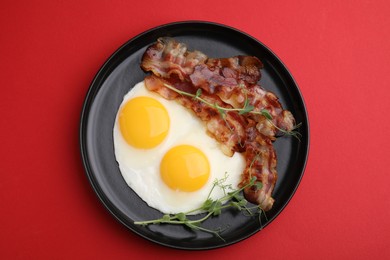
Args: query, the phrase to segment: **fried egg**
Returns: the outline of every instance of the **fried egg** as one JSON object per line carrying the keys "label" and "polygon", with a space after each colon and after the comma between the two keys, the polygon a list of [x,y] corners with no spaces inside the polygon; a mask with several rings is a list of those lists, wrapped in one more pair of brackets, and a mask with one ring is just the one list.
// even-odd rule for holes
{"label": "fried egg", "polygon": [[[166,214],[184,213],[200,207],[207,198],[216,179],[220,180],[226,177],[224,184],[230,184],[232,188],[237,188],[241,174],[245,167],[244,157],[238,153],[231,157],[226,156],[221,150],[217,141],[207,135],[204,123],[187,109],[174,101],[165,99],[156,93],[148,91],[145,87],[144,82],[140,82],[125,95],[117,113],[113,130],[114,150],[121,174],[128,185],[138,196],[150,206]],[[215,188],[211,194],[211,198],[218,199],[224,195],[223,190]]]}

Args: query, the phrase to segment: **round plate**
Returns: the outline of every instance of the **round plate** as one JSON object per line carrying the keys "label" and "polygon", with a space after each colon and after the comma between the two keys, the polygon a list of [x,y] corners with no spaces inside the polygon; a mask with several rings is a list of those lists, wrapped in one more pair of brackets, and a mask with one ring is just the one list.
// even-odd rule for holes
{"label": "round plate", "polygon": [[[155,28],[141,34],[130,40],[116,51],[101,68],[91,85],[86,97],[81,116],[80,139],[82,159],[90,182],[100,200],[113,216],[131,230],[141,236],[159,244],[175,248],[196,250],[223,247],[242,240],[254,234],[269,224],[280,213],[290,200],[298,186],[304,171],[308,153],[309,139],[308,119],[304,103],[297,85],[284,65],[266,46],[252,37],[233,28],[214,23],[189,21],[169,24]],[[251,55],[260,58],[264,65],[260,83],[264,88],[273,92],[279,97],[284,108],[290,110],[298,122],[303,123],[299,130],[302,136],[300,140],[289,136],[279,137],[274,144],[278,158],[278,181],[273,194],[275,201],[273,208],[261,217],[249,217],[233,211],[225,211],[219,216],[205,221],[204,226],[212,229],[229,227],[221,234],[223,240],[208,233],[189,230],[185,227],[169,225],[153,225],[146,227],[134,225],[133,221],[148,220],[162,217],[161,213],[147,206],[126,184],[119,170],[114,154],[112,131],[116,114],[124,95],[137,83],[143,80],[146,74],[139,68],[142,55],[148,46],[155,42],[157,37],[170,36],[187,44],[190,50],[200,50],[210,57],[228,57],[238,55]]]}

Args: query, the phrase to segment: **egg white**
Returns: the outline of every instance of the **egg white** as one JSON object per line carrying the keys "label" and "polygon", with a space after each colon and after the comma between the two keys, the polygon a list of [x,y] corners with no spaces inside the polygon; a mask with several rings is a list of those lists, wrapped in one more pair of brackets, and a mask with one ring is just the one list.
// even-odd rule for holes
{"label": "egg white", "polygon": [[[218,142],[206,134],[206,129],[203,122],[195,116],[190,111],[174,101],[165,99],[156,93],[148,91],[145,87],[144,82],[140,82],[124,96],[123,102],[118,110],[113,131],[114,145],[115,155],[122,175],[127,184],[143,200],[150,206],[166,214],[173,214],[181,212],[185,212],[200,207],[207,197],[212,188],[214,180],[224,178],[226,172],[228,177],[224,184],[231,184],[235,189],[240,181],[240,176],[245,166],[245,161],[242,155],[236,152],[233,157],[229,157],[223,154],[219,146]],[[121,108],[128,100],[138,96],[144,96],[151,97],[159,101],[166,109],[170,118],[170,128],[167,136],[163,142],[155,148],[149,149],[140,149],[130,146],[124,139],[120,131],[118,120],[118,115]],[[194,146],[201,150],[208,158],[210,165],[210,176],[206,184],[199,190],[192,192],[183,192],[170,189],[162,180],[160,176],[160,162],[167,151],[173,147],[183,144],[186,144]],[[214,189],[211,197],[216,200],[224,195],[222,190],[218,189]]]}

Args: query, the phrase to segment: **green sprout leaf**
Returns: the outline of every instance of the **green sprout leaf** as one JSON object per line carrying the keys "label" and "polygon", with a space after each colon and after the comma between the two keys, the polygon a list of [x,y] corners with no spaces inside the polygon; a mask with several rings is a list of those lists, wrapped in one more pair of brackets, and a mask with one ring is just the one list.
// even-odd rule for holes
{"label": "green sprout leaf", "polygon": [[210,211],[209,210],[211,207],[213,203],[213,200],[209,198],[203,203],[203,204],[202,208],[206,211]]}
{"label": "green sprout leaf", "polygon": [[248,203],[249,202],[245,199],[240,200],[238,203],[240,206],[246,206]]}
{"label": "green sprout leaf", "polygon": [[268,110],[267,109],[263,109],[260,111],[263,116],[270,120],[272,120],[272,116]]}
{"label": "green sprout leaf", "polygon": [[194,98],[196,99],[200,97],[202,93],[202,89],[200,87],[198,90],[197,88],[196,94]]}
{"label": "green sprout leaf", "polygon": [[254,110],[254,106],[253,105],[249,105],[249,104],[247,105],[239,111],[240,116],[241,115],[244,114],[249,113]]}
{"label": "green sprout leaf", "polygon": [[263,185],[261,182],[256,182],[255,185],[257,190],[258,190],[262,189]]}
{"label": "green sprout leaf", "polygon": [[226,114],[226,112],[223,107],[221,107],[216,104],[215,105],[216,110],[217,109],[219,113],[222,118],[225,118]]}
{"label": "green sprout leaf", "polygon": [[235,201],[231,202],[231,206],[235,208],[240,211],[242,208],[239,204],[238,202],[233,202]]}
{"label": "green sprout leaf", "polygon": [[188,219],[187,218],[185,214],[183,213],[179,213],[174,216],[180,221],[184,221]]}
{"label": "green sprout leaf", "polygon": [[240,109],[239,113],[240,115],[248,113],[254,110],[254,106],[249,104],[249,100],[247,97],[244,102],[243,108],[241,109]]}
{"label": "green sprout leaf", "polygon": [[164,216],[163,214],[162,221],[163,222],[167,222],[171,220],[171,219],[170,215],[166,214]]}

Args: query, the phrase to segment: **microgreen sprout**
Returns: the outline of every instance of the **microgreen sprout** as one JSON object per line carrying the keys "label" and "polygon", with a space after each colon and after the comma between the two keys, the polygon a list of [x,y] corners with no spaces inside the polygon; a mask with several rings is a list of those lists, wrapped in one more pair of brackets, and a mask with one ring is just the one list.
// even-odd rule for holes
{"label": "microgreen sprout", "polygon": [[255,106],[251,105],[245,91],[245,100],[242,108],[228,108],[220,106],[216,103],[212,103],[208,101],[201,97],[202,93],[202,89],[198,88],[195,94],[182,91],[168,84],[164,83],[164,86],[173,91],[181,95],[190,97],[203,103],[211,107],[216,109],[219,113],[221,117],[229,128],[231,130],[233,130],[226,120],[226,112],[235,111],[241,115],[249,113],[254,114],[261,115],[265,117],[279,132],[285,135],[289,135],[294,137],[300,140],[301,134],[297,130],[301,125],[301,123],[297,124],[290,130],[283,129],[279,127],[272,121],[273,117],[268,109],[262,109],[259,111],[255,110]]}
{"label": "microgreen sprout", "polygon": [[[216,179],[213,183],[213,185],[207,198],[200,207],[183,213],[171,214],[165,214],[160,218],[152,220],[142,221],[135,221],[134,224],[144,226],[155,224],[163,224],[182,225],[186,226],[192,230],[196,230],[210,233],[218,237],[224,241],[220,233],[226,230],[220,227],[216,229],[210,229],[200,226],[203,222],[212,217],[220,215],[224,209],[231,208],[235,209],[239,211],[243,211],[246,216],[255,216],[263,213],[263,211],[258,205],[252,206],[248,206],[248,202],[241,193],[246,187],[254,186],[257,188],[261,188],[261,183],[257,181],[255,177],[252,177],[249,183],[238,189],[233,189],[231,184],[225,184],[228,176],[225,172],[225,177],[221,179]],[[213,199],[211,196],[214,189],[218,188],[222,189],[225,195],[218,199]],[[193,214],[194,213],[202,213],[189,218],[188,215]]]}

